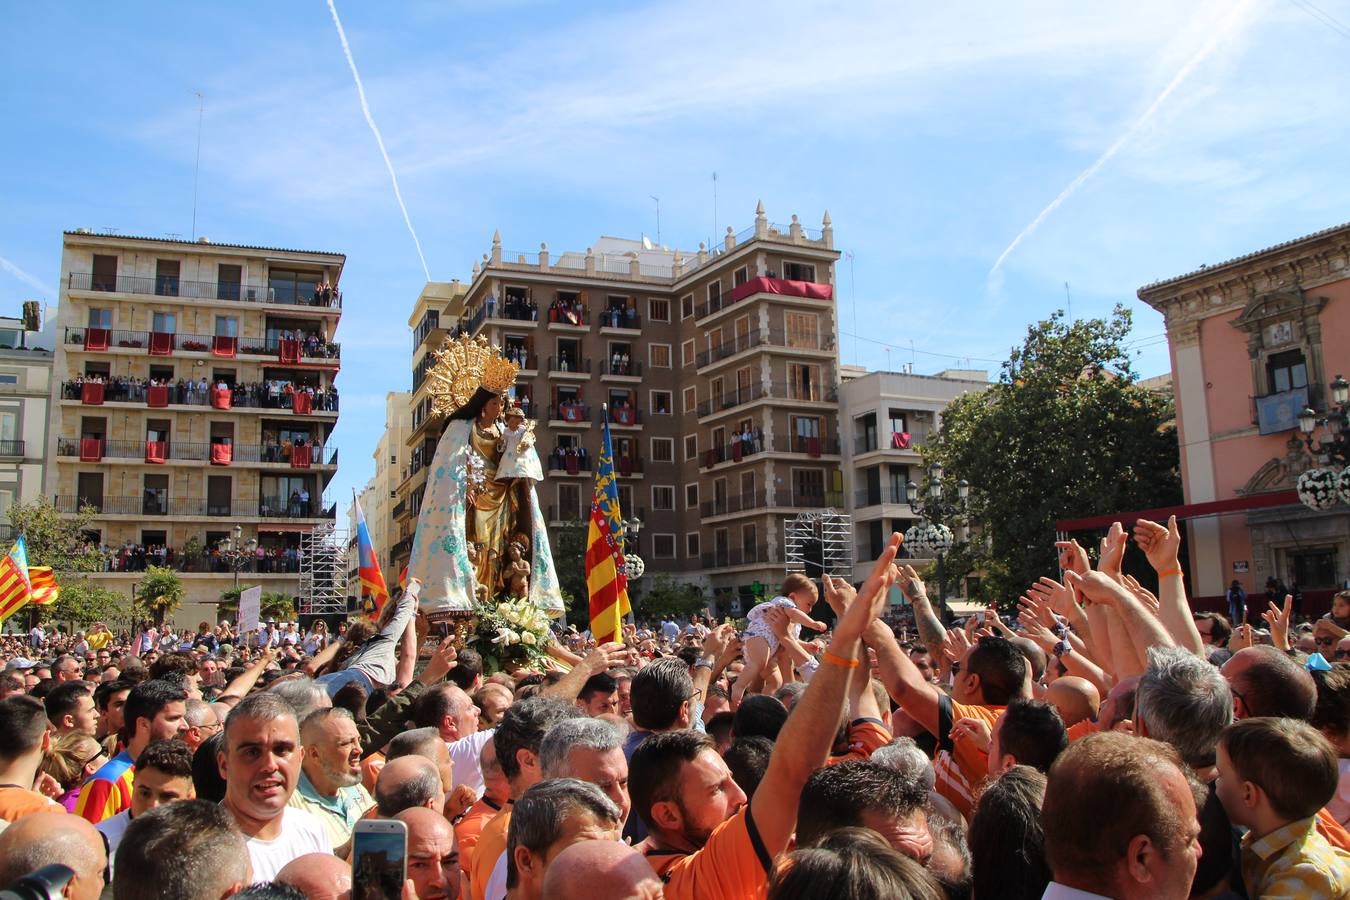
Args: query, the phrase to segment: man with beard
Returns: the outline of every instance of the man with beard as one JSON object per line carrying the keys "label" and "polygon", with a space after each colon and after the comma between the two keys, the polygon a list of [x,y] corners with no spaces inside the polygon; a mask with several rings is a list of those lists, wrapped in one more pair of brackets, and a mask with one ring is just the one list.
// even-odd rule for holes
{"label": "man with beard", "polygon": [[337,707],[317,709],[304,720],[300,731],[304,755],[297,787],[288,802],[288,806],[312,813],[323,826],[335,851],[349,842],[355,824],[375,802],[360,782],[361,739],[354,718],[348,710]]}
{"label": "man with beard", "polygon": [[245,697],[227,718],[217,762],[227,788],[222,804],[244,836],[255,881],[271,881],[288,862],[309,852],[331,852],[332,846],[322,823],[311,812],[287,806],[299,778],[304,752],[292,706],[279,696],[264,692]]}

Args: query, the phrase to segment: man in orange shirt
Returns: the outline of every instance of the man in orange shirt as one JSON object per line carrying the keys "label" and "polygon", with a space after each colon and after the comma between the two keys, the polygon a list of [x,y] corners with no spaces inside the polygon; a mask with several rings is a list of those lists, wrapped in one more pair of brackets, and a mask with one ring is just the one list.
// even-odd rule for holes
{"label": "man in orange shirt", "polygon": [[461,869],[465,878],[469,877],[471,863],[483,829],[491,819],[499,813],[507,802],[510,795],[510,786],[497,759],[494,741],[489,740],[483,745],[479,760],[485,786],[484,794],[465,814],[455,826],[456,837],[459,848]]}
{"label": "man in orange shirt", "polygon": [[15,694],[0,700],[0,819],[9,822],[32,813],[47,811],[61,811],[61,807],[48,798],[31,789],[44,755],[51,746],[50,727],[44,706],[38,699],[22,694]]}
{"label": "man in orange shirt", "polygon": [[902,539],[895,533],[857,596],[846,582],[826,576],[827,598],[840,614],[823,661],[781,731],[763,779],[749,803],[705,733],[677,731],[651,735],[632,753],[629,787],[634,812],[646,822],[650,834],[641,849],[664,882],[666,900],[757,897],[765,892],[774,857],[785,850],[796,825],[800,792],[813,771],[825,763],[843,710],[850,681],[864,657],[860,637],[880,612],[896,573],[892,564]]}

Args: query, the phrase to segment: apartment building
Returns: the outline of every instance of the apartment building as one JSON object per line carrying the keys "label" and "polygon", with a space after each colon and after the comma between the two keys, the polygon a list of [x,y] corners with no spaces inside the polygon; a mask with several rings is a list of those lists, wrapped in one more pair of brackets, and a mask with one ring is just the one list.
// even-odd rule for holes
{"label": "apartment building", "polygon": [[[840,411],[846,438],[843,448],[849,491],[848,500],[856,537],[854,580],[864,578],[892,532],[903,532],[921,519],[909,504],[905,489],[910,481],[922,487],[926,475],[920,449],[940,426],[943,410],[953,400],[965,393],[984,390],[988,384],[987,372],[975,370],[946,370],[930,376],[898,371],[862,373],[845,379],[840,389]],[[964,593],[963,586],[947,584],[949,598]],[[932,561],[903,552],[917,566]]]}
{"label": "apartment building", "polygon": [[[582,522],[589,513],[604,407],[608,407],[623,515],[643,523],[629,547],[643,558],[649,573],[664,572],[709,586],[729,613],[757,582],[772,589],[784,577],[784,522],[804,510],[845,507],[837,415],[837,333],[833,233],[827,213],[821,230],[769,223],[761,203],[752,227],[737,235],[730,227],[720,246],[687,254],[632,240],[603,237],[587,250],[552,256],[545,245],[530,254],[505,252],[497,234],[466,289],[440,308],[437,325],[430,325],[425,291],[414,313],[412,468],[430,463],[436,438],[425,419],[429,403],[420,392],[430,349],[459,332],[483,336],[521,364],[516,397],[536,424],[537,444],[547,477],[538,495],[554,528]],[[414,522],[426,481],[424,474],[400,488],[405,544]]]}
{"label": "apartment building", "polygon": [[81,229],[64,234],[46,491],[64,514],[88,506],[97,512],[89,537],[109,549],[110,570],[96,579],[115,589],[134,590],[141,566],[162,561],[182,570],[187,595],[179,622],[210,619],[213,605],[239,572],[246,584],[261,583],[266,591],[297,592],[301,535],[332,523],[335,510],[321,499],[337,468],[337,450],[328,440],[338,420],[337,378],[342,348],[333,340],[340,320],[343,254],[90,233]]}
{"label": "apartment building", "polygon": [[8,523],[7,513],[11,504],[32,502],[43,494],[53,358],[51,334],[29,329],[38,323],[18,318],[0,317],[0,519],[0,539],[8,540],[12,533]]}

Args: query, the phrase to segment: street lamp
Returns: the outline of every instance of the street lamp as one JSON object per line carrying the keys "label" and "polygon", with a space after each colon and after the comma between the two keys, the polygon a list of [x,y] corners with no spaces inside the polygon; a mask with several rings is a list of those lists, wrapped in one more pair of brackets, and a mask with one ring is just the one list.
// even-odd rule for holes
{"label": "street lamp", "polygon": [[[636,552],[632,553],[625,552],[624,556],[627,580],[634,581],[640,579],[645,572],[645,563]],[[635,516],[623,522],[626,531],[636,539],[643,525],[640,519]]]}
{"label": "street lamp", "polygon": [[239,573],[254,557],[258,541],[254,538],[250,538],[246,543],[242,541],[242,526],[235,525],[232,536],[222,541],[220,546],[222,558],[233,572],[235,592],[239,590]]}
{"label": "street lamp", "polygon": [[906,484],[906,498],[911,509],[923,520],[906,531],[905,546],[920,553],[934,553],[938,562],[939,603],[945,614],[949,614],[946,603],[945,556],[955,545],[955,534],[942,520],[956,518],[965,512],[969,495],[969,483],[963,478],[956,483],[956,499],[950,500],[950,493],[945,493],[943,481],[944,469],[940,462],[935,462],[928,467],[928,497],[921,504],[919,487],[912,481]]}
{"label": "street lamp", "polygon": [[[1305,408],[1298,416],[1298,426],[1309,454],[1316,458],[1318,465],[1302,473],[1297,480],[1297,490],[1300,501],[1311,509],[1322,510],[1334,507],[1339,500],[1350,504],[1350,445],[1350,383],[1339,373],[1330,384],[1331,403],[1325,415],[1319,416],[1313,408]],[[1325,428],[1325,437],[1314,438],[1319,426]]]}

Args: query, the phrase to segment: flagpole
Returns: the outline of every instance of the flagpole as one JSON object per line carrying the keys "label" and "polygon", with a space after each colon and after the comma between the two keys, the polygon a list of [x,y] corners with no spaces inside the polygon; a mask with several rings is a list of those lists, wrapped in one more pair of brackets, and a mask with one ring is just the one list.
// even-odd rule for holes
{"label": "flagpole", "polygon": [[[626,537],[627,525],[622,513],[621,498],[621,493],[616,490],[616,494],[619,512],[619,521],[624,524],[623,537],[620,541],[620,546],[626,557]],[[610,437],[610,422],[607,403],[602,403],[603,424],[602,439]],[[628,624],[635,624],[635,615],[632,611],[630,598],[629,610],[628,614],[622,618],[626,620]],[[608,439],[608,443],[611,456],[611,467],[614,467],[612,439]],[[619,635],[619,642],[623,643],[623,635],[621,631]]]}

